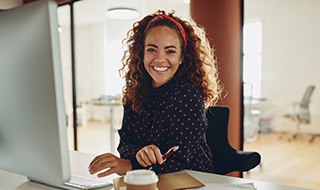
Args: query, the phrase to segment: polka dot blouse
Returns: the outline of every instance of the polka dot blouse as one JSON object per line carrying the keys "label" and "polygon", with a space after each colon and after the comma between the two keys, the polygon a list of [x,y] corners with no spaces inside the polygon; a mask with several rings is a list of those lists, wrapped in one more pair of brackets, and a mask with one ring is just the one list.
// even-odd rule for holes
{"label": "polka dot blouse", "polygon": [[146,101],[147,108],[144,112],[140,113],[133,112],[129,104],[124,106],[124,114],[122,127],[119,131],[120,139],[120,143],[118,149],[121,157],[130,160],[134,169],[139,169],[144,168],[136,160],[135,155],[142,147],[153,144],[160,148],[162,155],[172,147],[177,145],[181,148],[166,160],[162,165],[156,164],[152,166],[154,171],[159,174],[178,171],[186,169],[210,172],[212,172],[212,155],[205,139],[205,133],[208,123],[205,114],[205,109],[203,100],[201,95],[187,79],[176,79],[174,78],[162,86],[154,89]]}

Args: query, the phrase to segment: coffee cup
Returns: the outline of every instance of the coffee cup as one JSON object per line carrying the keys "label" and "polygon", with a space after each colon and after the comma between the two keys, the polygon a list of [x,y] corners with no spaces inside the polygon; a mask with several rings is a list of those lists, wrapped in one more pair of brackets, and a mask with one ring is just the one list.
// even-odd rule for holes
{"label": "coffee cup", "polygon": [[126,189],[129,190],[157,190],[157,187],[158,177],[155,173],[155,172],[151,170],[141,169],[137,169],[139,170],[134,170],[126,172],[126,174],[124,177],[124,182],[126,185]]}

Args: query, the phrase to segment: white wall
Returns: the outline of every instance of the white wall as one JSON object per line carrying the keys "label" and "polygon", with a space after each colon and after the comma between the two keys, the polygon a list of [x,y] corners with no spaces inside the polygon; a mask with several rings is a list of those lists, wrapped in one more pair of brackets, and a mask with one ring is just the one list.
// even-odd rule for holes
{"label": "white wall", "polygon": [[105,55],[105,94],[111,95],[122,94],[122,89],[124,85],[124,79],[121,78],[119,74],[119,69],[123,67],[121,61],[124,52],[124,48],[122,42],[126,35],[128,30],[132,28],[134,20],[105,20],[105,44],[106,48]]}
{"label": "white wall", "polygon": [[312,119],[311,127],[304,128],[304,130],[320,131],[320,35],[320,27],[319,23],[320,13],[320,0],[314,0],[245,0],[245,22],[262,21],[262,44],[262,96],[268,100],[261,104],[262,111],[262,115],[271,117],[271,127],[276,130],[284,130],[293,129],[294,124],[281,116],[290,110],[292,102],[300,100],[307,86],[311,84],[316,86],[312,99],[311,109]]}
{"label": "white wall", "polygon": [[87,25],[80,25],[76,26],[75,31],[76,33],[75,38],[76,38],[75,42],[76,66],[77,92],[78,100],[84,100],[92,98],[98,98],[99,96],[104,94],[104,50],[104,37],[103,22],[101,23],[94,23]]}

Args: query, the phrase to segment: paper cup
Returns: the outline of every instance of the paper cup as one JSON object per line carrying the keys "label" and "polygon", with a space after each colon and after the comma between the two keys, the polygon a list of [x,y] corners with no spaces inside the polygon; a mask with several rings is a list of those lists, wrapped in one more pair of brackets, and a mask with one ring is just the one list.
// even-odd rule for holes
{"label": "paper cup", "polygon": [[151,170],[140,169],[138,170],[134,170],[126,172],[126,174],[124,177],[124,182],[126,185],[126,189],[129,190],[157,190],[157,187],[158,177],[155,173],[155,172]]}

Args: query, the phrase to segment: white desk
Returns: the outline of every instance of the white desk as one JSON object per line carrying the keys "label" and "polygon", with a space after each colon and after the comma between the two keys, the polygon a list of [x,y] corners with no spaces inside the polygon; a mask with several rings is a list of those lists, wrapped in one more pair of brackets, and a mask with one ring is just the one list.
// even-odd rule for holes
{"label": "white desk", "polygon": [[[273,183],[255,180],[251,180],[247,179],[232,177],[219,175],[207,173],[194,171],[189,171],[187,172],[200,181],[205,184],[218,183],[247,183],[252,182],[257,190],[307,190],[303,188],[277,184]],[[200,188],[198,189],[201,190],[209,190],[208,188],[204,187]]]}
{"label": "white desk", "polygon": [[[123,108],[122,107],[122,102],[108,101],[97,100],[93,99],[94,100],[86,101],[82,101],[81,104],[81,124],[83,127],[87,127],[89,118],[94,118],[95,112],[101,112],[104,118],[108,116],[110,119],[111,126],[113,127],[114,108],[119,107]],[[106,122],[107,119],[100,119],[105,122]]]}
{"label": "white desk", "polygon": [[[253,183],[257,190],[304,190],[306,189],[295,187],[282,185],[266,182],[261,181],[244,179],[240,178],[224,176],[220,175],[194,171],[186,171],[191,175],[200,181],[205,184],[220,183],[234,183],[253,182]],[[16,174],[2,170],[0,170],[0,189],[7,190],[57,190],[53,188],[32,182],[28,181],[26,177],[21,175]],[[75,174],[86,176],[92,176],[87,172],[88,165],[94,156],[89,154],[87,154],[71,151],[70,157],[71,163],[71,171]],[[111,181],[113,177],[118,177],[117,175],[108,176]],[[198,189],[206,190],[209,188],[203,187]],[[103,189],[108,189],[107,187]]]}

